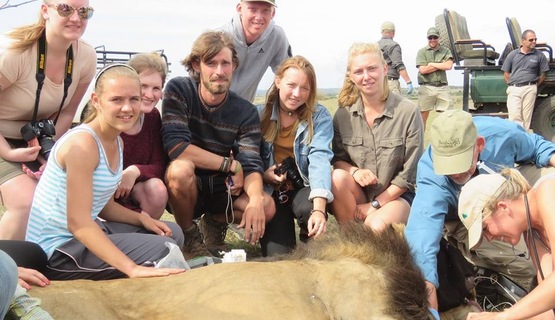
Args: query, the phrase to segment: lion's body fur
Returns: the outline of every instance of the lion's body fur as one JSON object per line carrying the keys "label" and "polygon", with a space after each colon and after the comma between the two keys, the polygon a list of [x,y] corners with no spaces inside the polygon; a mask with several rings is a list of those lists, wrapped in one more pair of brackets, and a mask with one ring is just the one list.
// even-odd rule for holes
{"label": "lion's body fur", "polygon": [[52,313],[54,319],[271,319],[430,319],[427,310],[424,280],[412,260],[408,246],[399,231],[388,230],[377,235],[360,225],[348,224],[306,245],[301,245],[291,254],[278,261],[219,264],[192,270],[179,275],[160,278],[140,279],[123,279],[108,281],[90,281],[84,280],[60,282],[54,281],[48,288],[34,289],[29,293],[41,298],[45,309]]}

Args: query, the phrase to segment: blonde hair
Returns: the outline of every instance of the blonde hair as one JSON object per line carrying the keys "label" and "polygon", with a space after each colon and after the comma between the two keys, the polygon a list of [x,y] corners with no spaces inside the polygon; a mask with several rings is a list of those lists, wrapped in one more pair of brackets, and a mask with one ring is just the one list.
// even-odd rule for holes
{"label": "blonde hair", "polygon": [[[25,25],[17,27],[6,34],[9,38],[14,40],[9,45],[8,49],[13,50],[20,53],[26,50],[34,44],[38,40],[45,30],[46,22],[41,12],[39,10],[38,19],[34,24]],[[43,0],[43,4],[49,4],[47,0]]]}
{"label": "blonde hair", "polygon": [[[95,83],[95,93],[98,97],[102,96],[106,88],[106,81],[114,78],[124,77],[136,80],[137,84],[140,89],[141,85],[140,80],[138,73],[133,68],[128,65],[124,64],[113,64],[105,67],[98,72]],[[97,108],[93,104],[91,100],[88,100],[86,107],[86,113],[84,117],[83,123],[89,123],[95,119],[97,115]]]}
{"label": "blonde hair", "polygon": [[530,184],[528,182],[524,176],[517,170],[512,168],[504,168],[500,173],[506,180],[498,189],[494,194],[485,204],[482,212],[483,214],[483,220],[490,215],[496,210],[498,202],[504,200],[514,200],[519,198],[522,194],[526,194],[531,188]]}
{"label": "blonde hair", "polygon": [[[309,83],[309,92],[306,103],[298,108],[299,122],[306,121],[308,125],[308,133],[305,139],[304,143],[310,143],[314,134],[313,121],[312,116],[316,109],[317,103],[316,94],[317,96],[317,89],[316,74],[312,64],[307,59],[298,55],[287,59],[280,65],[274,78],[279,79],[283,78],[285,72],[289,69],[294,68],[304,72],[308,79]],[[270,120],[274,104],[279,103],[279,90],[274,81],[267,93],[265,107],[261,117],[261,129],[264,140],[271,143],[275,141],[281,128],[279,117],[277,122]]]}
{"label": "blonde hair", "polygon": [[131,67],[136,70],[138,74],[142,73],[142,72],[151,70],[156,72],[161,75],[162,81],[162,86],[164,86],[167,75],[167,62],[159,53],[155,52],[149,53],[139,53],[133,56],[128,62]]}
{"label": "blonde hair", "polygon": [[[368,53],[376,55],[380,60],[381,66],[385,66],[386,62],[383,56],[381,49],[377,43],[355,43],[349,48],[347,68],[344,79],[344,83],[340,91],[338,98],[338,103],[339,107],[343,107],[352,106],[360,98],[360,92],[359,90],[350,78],[351,66],[355,57]],[[388,98],[389,93],[389,89],[387,77],[384,76],[382,87],[382,91],[381,100],[384,101]]]}

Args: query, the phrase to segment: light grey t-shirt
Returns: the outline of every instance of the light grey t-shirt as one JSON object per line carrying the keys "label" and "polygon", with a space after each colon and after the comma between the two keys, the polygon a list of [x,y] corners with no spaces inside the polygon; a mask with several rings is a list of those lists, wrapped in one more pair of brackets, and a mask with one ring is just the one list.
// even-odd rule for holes
{"label": "light grey t-shirt", "polygon": [[258,86],[268,67],[271,67],[275,73],[280,64],[286,59],[292,56],[291,48],[285,33],[282,28],[276,25],[272,19],[267,28],[261,36],[253,44],[247,45],[245,40],[240,16],[238,14],[233,17],[229,23],[221,27],[220,29],[228,32],[232,35],[239,60],[239,65],[234,72],[230,89],[243,98],[252,102],[254,100]]}

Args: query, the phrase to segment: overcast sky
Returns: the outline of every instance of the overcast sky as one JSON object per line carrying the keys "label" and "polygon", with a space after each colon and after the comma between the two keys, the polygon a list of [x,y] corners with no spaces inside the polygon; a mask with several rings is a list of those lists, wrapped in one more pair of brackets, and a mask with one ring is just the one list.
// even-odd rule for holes
{"label": "overcast sky", "polygon": [[[292,47],[293,53],[307,57],[314,64],[318,78],[318,88],[336,88],[341,86],[346,64],[347,51],[352,43],[360,41],[374,42],[380,39],[380,27],[383,21],[389,20],[394,22],[397,30],[395,40],[401,44],[405,64],[412,80],[416,82],[415,56],[418,49],[426,45],[426,30],[433,25],[435,17],[441,14],[445,8],[456,11],[466,18],[471,38],[480,38],[492,45],[500,53],[510,38],[505,22],[505,17],[516,17],[523,30],[527,28],[535,30],[539,40],[555,45],[554,26],[555,0],[515,1],[480,0],[452,1],[431,0],[403,1],[342,0],[338,1],[308,0],[277,0],[276,23],[284,28]],[[94,46],[104,45],[106,50],[147,51],[163,49],[172,64],[170,77],[185,74],[185,70],[178,62],[188,54],[192,43],[203,30],[219,27],[233,17],[238,0],[163,0],[155,1],[133,0],[90,0],[90,5],[96,9],[83,38]],[[16,26],[35,21],[40,5],[38,1],[15,8],[0,10],[0,34]],[[461,71],[449,71],[450,84],[462,85]],[[271,80],[271,72],[267,72],[259,88],[267,89]],[[22,0],[11,0],[12,4]]]}

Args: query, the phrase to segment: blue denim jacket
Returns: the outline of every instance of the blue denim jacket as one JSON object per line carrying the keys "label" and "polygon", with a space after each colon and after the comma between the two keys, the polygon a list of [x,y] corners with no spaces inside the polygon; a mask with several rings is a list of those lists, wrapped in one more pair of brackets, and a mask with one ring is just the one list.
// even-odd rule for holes
{"label": "blue denim jacket", "polygon": [[[310,186],[311,191],[309,196],[309,200],[318,197],[326,198],[329,204],[334,198],[331,192],[331,161],[333,154],[331,147],[331,141],[333,137],[333,131],[332,118],[328,110],[323,106],[318,104],[313,115],[314,135],[310,144],[306,145],[303,141],[308,133],[308,126],[306,122],[300,122],[296,132],[294,144],[294,153],[295,161],[304,182],[305,186]],[[265,171],[275,163],[273,155],[274,148],[273,144],[262,139],[260,151]],[[279,115],[278,106],[274,105],[271,120],[276,122]],[[272,194],[273,190],[273,185],[265,184],[264,188],[265,192]],[[259,116],[262,116],[264,105],[258,105]]]}

